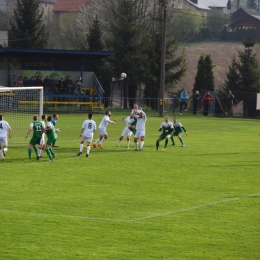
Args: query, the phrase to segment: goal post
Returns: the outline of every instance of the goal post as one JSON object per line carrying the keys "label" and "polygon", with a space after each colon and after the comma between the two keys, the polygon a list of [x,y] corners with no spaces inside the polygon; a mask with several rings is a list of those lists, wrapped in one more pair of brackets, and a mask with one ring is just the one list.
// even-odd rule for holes
{"label": "goal post", "polygon": [[20,143],[29,142],[29,138],[25,141],[25,136],[30,124],[33,120],[33,116],[36,115],[38,116],[40,121],[43,111],[43,87],[4,87],[0,86],[0,113],[9,124],[12,129],[12,139],[9,140],[9,144],[14,143]]}

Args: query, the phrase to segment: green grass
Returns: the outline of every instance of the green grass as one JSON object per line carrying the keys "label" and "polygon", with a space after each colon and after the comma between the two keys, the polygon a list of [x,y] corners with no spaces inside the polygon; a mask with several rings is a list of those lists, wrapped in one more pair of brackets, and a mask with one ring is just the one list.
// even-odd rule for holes
{"label": "green grass", "polygon": [[[58,140],[59,148],[54,148],[57,155],[55,162],[48,162],[46,153],[41,161],[27,161],[27,143],[17,145],[10,140],[6,160],[0,163],[0,197],[1,201],[0,214],[1,223],[0,236],[0,260],[41,259],[89,259],[93,260],[116,259],[207,259],[260,259],[260,198],[259,121],[250,119],[222,118],[185,115],[179,118],[188,131],[188,136],[183,135],[186,148],[180,148],[180,142],[176,139],[176,146],[169,145],[166,151],[155,151],[155,142],[159,134],[158,129],[163,119],[158,117],[148,117],[144,150],[140,152],[133,151],[133,138],[130,151],[125,150],[125,138],[120,148],[116,150],[117,141],[124,127],[121,117],[127,114],[114,113],[111,118],[118,120],[116,124],[108,127],[109,138],[104,144],[104,149],[91,149],[89,159],[83,155],[76,156],[79,149],[79,135],[82,123],[86,116],[82,114],[61,115],[57,125],[61,130]],[[102,116],[95,114],[94,119],[98,125]],[[163,148],[163,140],[159,147]],[[99,136],[96,132],[94,139]]]}

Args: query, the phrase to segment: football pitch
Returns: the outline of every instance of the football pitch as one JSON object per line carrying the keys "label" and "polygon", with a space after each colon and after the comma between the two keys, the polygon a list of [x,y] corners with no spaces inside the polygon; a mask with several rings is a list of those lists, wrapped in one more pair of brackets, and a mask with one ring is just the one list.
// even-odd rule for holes
{"label": "football pitch", "polygon": [[[5,161],[0,161],[0,197],[1,201],[0,214],[1,225],[0,236],[0,260],[77,259],[88,260],[123,259],[174,259],[200,260],[221,259],[235,260],[260,259],[260,135],[260,125],[258,119],[204,117],[187,114],[177,117],[189,133],[183,136],[185,147],[175,138],[175,147],[169,142],[167,150],[162,151],[164,141],[160,141],[160,151],[155,151],[155,143],[160,133],[158,130],[164,118],[148,116],[146,124],[146,137],[143,151],[134,151],[132,136],[129,150],[125,149],[126,139],[124,138],[119,149],[115,147],[125,125],[121,118],[129,113],[112,113],[111,119],[117,119],[117,124],[108,126],[108,140],[103,144],[104,148],[91,149],[89,158],[85,158],[86,144],[81,156],[76,155],[79,151],[79,135],[83,121],[88,118],[86,114],[59,115],[57,126],[61,131],[58,135],[57,148],[53,148],[57,156],[54,162],[50,162],[45,151],[40,161],[36,161],[34,152],[32,161],[28,161],[27,148],[29,139],[18,144],[9,139],[9,147]],[[103,115],[94,115],[93,119],[98,125]],[[94,136],[95,141],[98,137],[97,131]]]}

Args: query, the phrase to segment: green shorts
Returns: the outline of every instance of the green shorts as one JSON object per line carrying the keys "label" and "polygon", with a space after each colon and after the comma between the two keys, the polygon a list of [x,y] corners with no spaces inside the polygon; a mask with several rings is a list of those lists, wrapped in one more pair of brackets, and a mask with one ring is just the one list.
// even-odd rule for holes
{"label": "green shorts", "polygon": [[41,139],[41,137],[33,136],[30,141],[29,144],[34,145],[38,144],[39,146]]}
{"label": "green shorts", "polygon": [[171,136],[172,133],[163,133],[158,137],[163,140],[164,139],[168,136]]}
{"label": "green shorts", "polygon": [[51,145],[55,142],[56,138],[49,138],[46,143],[48,145],[53,146]]}
{"label": "green shorts", "polygon": [[178,135],[183,133],[183,131],[177,130],[179,131],[175,131],[171,134],[174,136],[178,136]]}

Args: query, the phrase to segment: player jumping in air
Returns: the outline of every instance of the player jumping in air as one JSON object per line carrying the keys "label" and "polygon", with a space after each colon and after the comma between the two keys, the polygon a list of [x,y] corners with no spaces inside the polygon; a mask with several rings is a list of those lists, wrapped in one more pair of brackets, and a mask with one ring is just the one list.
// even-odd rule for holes
{"label": "player jumping in air", "polygon": [[164,123],[163,121],[158,131],[162,131],[162,133],[159,137],[156,142],[156,150],[160,149],[159,148],[159,142],[164,139],[165,139],[165,143],[163,151],[164,150],[167,148],[168,140],[171,138],[173,130],[174,130],[173,125],[173,123],[169,121],[170,119],[169,115],[165,116],[165,120]]}
{"label": "player jumping in air", "polygon": [[86,157],[88,157],[90,152],[90,145],[93,139],[93,134],[96,129],[96,125],[95,121],[92,120],[93,114],[89,114],[88,116],[88,120],[85,120],[83,123],[81,131],[79,136],[81,137],[80,148],[80,150],[78,154],[77,154],[78,156],[82,154],[84,144],[85,140],[87,142],[87,146]]}
{"label": "player jumping in air", "polygon": [[174,131],[171,137],[172,145],[176,145],[175,144],[173,136],[178,136],[179,139],[182,145],[180,146],[185,147],[183,140],[181,136],[183,132],[184,131],[187,136],[188,133],[183,126],[178,120],[177,122],[177,116],[174,116],[173,119],[173,123]]}
{"label": "player jumping in air", "polygon": [[126,149],[129,149],[130,140],[132,133],[133,132],[129,129],[129,125],[134,121],[133,117],[132,120],[129,115],[127,118],[122,117],[124,118],[121,119],[125,122],[126,126],[123,131],[118,141],[117,147],[118,149],[120,145],[122,140],[124,137],[125,135],[127,138]]}
{"label": "player jumping in air", "polygon": [[137,118],[135,116],[140,114],[140,113],[142,110],[142,108],[137,105],[139,104],[135,103],[130,115],[130,118],[133,119],[133,120],[129,126],[129,129],[135,134],[136,134],[136,130]]}
{"label": "player jumping in air", "polygon": [[95,142],[93,145],[94,148],[96,148],[98,143],[98,147],[101,148],[103,148],[103,143],[108,137],[107,131],[107,127],[109,123],[111,124],[115,124],[116,122],[116,120],[111,121],[110,119],[111,113],[110,111],[106,111],[105,115],[101,121],[98,127],[98,131],[100,136]]}

